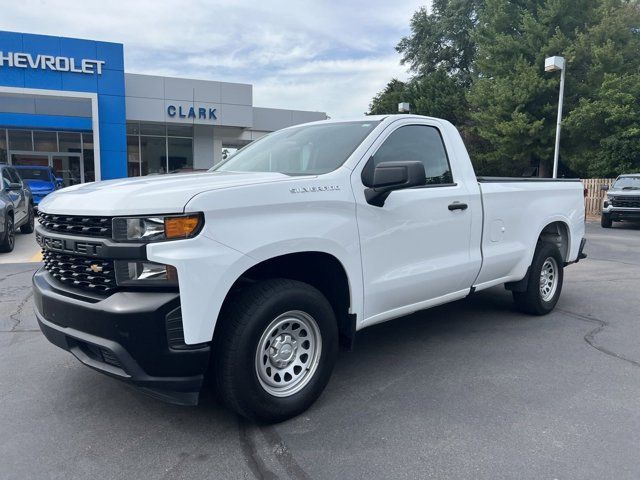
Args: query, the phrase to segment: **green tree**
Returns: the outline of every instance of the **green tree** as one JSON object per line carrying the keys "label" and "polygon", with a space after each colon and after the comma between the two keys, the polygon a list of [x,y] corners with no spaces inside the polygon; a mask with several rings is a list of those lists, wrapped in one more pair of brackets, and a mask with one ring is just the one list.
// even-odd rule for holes
{"label": "green tree", "polygon": [[427,76],[442,70],[464,85],[470,85],[474,62],[476,46],[471,34],[477,22],[479,10],[484,2],[480,0],[434,0],[431,9],[433,13],[429,13],[426,7],[421,7],[412,17],[410,25],[412,32],[410,36],[402,38],[395,50],[402,54],[401,63],[408,65],[411,71],[420,76]]}
{"label": "green tree", "polygon": [[405,83],[396,79],[392,79],[387,85],[384,90],[376,95],[373,99],[369,107],[369,114],[382,114],[397,113],[398,103],[403,102],[410,101],[407,87]]}
{"label": "green tree", "polygon": [[397,113],[397,104],[402,101],[411,103],[411,113],[441,117],[457,123],[465,123],[468,117],[468,107],[466,103],[465,92],[471,82],[475,47],[471,34],[477,19],[477,11],[483,0],[434,0],[430,14],[426,7],[421,7],[411,18],[411,35],[403,37],[395,49],[401,54],[401,63],[407,65],[414,76],[406,83],[394,79],[373,99],[369,109],[369,114],[380,114]]}
{"label": "green tree", "polygon": [[640,171],[640,74],[605,74],[604,81],[593,99],[582,99],[566,120],[566,126],[572,136],[572,143],[576,144],[579,151],[571,158],[574,167],[592,177],[613,177],[620,173]]}
{"label": "green tree", "polygon": [[[474,81],[467,97],[472,110],[471,116],[475,134],[486,141],[484,148],[474,153],[481,172],[517,174],[530,165],[539,166],[542,176],[550,173],[553,155],[559,76],[545,73],[542,68],[545,56],[560,54],[567,59],[564,114],[567,119],[580,104],[599,97],[605,75],[611,73],[638,72],[640,47],[639,36],[640,18],[637,1],[607,0],[529,0],[514,2],[503,0],[487,0],[474,35],[478,46]],[[561,161],[581,175],[587,175],[594,170],[582,159],[594,157],[595,151],[607,133],[602,130],[591,131],[589,140],[585,138],[577,116],[573,121],[565,122],[560,153]],[[600,113],[606,117],[615,115],[614,110],[606,111],[600,102]],[[623,88],[630,88],[629,78]]]}
{"label": "green tree", "polygon": [[374,98],[369,109],[369,114],[382,114],[397,113],[398,103],[408,101],[411,105],[411,112],[417,114],[444,118],[456,124],[462,123],[466,120],[468,108],[466,103],[464,89],[460,88],[459,84],[441,69],[429,75],[416,77],[405,83],[395,79],[390,82],[385,89]]}
{"label": "green tree", "polygon": [[550,174],[553,155],[559,81],[559,75],[543,72],[544,58],[553,55],[563,55],[567,61],[563,131],[560,153],[560,162],[582,175],[611,175],[638,168],[638,102],[640,86],[640,2],[635,0],[435,0],[430,13],[423,7],[411,19],[411,34],[400,41],[396,48],[414,76],[407,82],[393,82],[371,102],[371,113],[396,113],[398,101],[410,101],[413,112],[447,118],[461,128],[478,174],[519,175],[528,166],[539,166],[541,175]]}

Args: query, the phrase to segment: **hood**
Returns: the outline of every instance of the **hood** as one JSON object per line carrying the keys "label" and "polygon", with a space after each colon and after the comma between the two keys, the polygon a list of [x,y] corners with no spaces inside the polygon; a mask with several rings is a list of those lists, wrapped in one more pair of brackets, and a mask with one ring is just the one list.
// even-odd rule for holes
{"label": "hood", "polygon": [[44,191],[50,191],[55,190],[55,186],[53,182],[43,180],[33,179],[24,180],[33,192]]}
{"label": "hood", "polygon": [[219,172],[171,174],[129,178],[82,184],[55,191],[43,199],[39,207],[44,212],[58,214],[105,216],[174,213],[182,212],[190,199],[197,194],[208,191],[270,182],[289,181],[299,177],[291,177],[278,173],[261,172],[251,173]]}

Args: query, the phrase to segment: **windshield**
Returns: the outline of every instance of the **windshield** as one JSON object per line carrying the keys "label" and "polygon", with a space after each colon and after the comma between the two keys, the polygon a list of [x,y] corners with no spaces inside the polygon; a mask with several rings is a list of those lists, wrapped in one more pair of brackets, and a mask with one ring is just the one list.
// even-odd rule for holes
{"label": "windshield", "polygon": [[636,189],[640,190],[640,177],[619,177],[614,184],[613,188],[617,189],[630,190],[636,190]]}
{"label": "windshield", "polygon": [[282,130],[268,135],[240,150],[218,166],[213,167],[210,171],[264,172],[275,172],[291,175],[312,175],[328,173],[340,167],[370,132],[379,124],[378,120],[353,122],[331,123],[308,125]]}
{"label": "windshield", "polygon": [[21,168],[17,171],[23,180],[28,179],[41,180],[46,181],[50,181],[49,171],[44,169],[25,168]]}

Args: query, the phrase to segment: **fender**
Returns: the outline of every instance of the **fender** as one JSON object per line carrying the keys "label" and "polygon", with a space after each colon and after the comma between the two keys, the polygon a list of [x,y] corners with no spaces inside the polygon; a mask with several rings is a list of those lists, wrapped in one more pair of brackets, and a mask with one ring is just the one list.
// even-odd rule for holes
{"label": "fender", "polygon": [[362,320],[364,311],[364,295],[361,271],[362,267],[359,251],[355,252],[346,249],[338,243],[326,238],[310,238],[287,240],[261,246],[247,253],[254,261],[252,267],[272,258],[294,253],[303,253],[310,252],[325,253],[334,257],[342,266],[346,274],[349,287],[350,305],[349,313],[357,315]]}

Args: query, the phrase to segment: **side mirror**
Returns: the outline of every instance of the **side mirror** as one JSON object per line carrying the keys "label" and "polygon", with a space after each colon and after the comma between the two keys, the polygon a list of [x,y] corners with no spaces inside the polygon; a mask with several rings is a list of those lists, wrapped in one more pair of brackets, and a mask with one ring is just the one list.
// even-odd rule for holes
{"label": "side mirror", "polygon": [[16,182],[13,182],[8,184],[7,189],[9,191],[18,191],[22,189],[23,188],[21,184]]}
{"label": "side mirror", "polygon": [[[367,165],[362,175],[363,184],[368,187],[365,191],[365,196],[367,203],[375,206],[382,207],[386,199],[392,191],[425,185],[426,183],[426,176],[423,163],[418,161],[399,161],[397,162],[385,162],[379,163],[372,172],[370,167]],[[369,164],[373,165],[373,161]]]}
{"label": "side mirror", "polygon": [[609,189],[609,185],[605,184],[602,184],[601,186],[601,190],[604,191],[608,191]]}
{"label": "side mirror", "polygon": [[64,185],[64,181],[62,178],[56,177],[55,178],[55,182],[56,188],[62,188]]}

